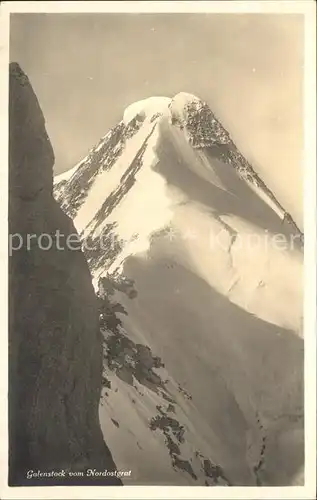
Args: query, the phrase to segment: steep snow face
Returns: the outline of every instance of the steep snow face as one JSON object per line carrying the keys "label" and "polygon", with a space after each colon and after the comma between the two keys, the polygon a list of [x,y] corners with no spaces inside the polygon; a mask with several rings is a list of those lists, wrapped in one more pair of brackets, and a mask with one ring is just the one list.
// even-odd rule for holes
{"label": "steep snow face", "polygon": [[[291,219],[234,144],[228,134],[205,103],[190,94],[180,93],[172,99],[154,98],[138,102],[126,109],[123,120],[98,143],[67,180],[55,182],[55,195],[81,234],[86,255],[100,300],[101,328],[105,341],[104,388],[100,417],[106,441],[111,446],[118,468],[130,468],[135,463],[134,477],[128,480],[135,484],[289,484],[303,463],[303,404],[302,381],[303,356],[302,325],[302,263],[301,236]],[[276,462],[289,464],[275,468]]]}

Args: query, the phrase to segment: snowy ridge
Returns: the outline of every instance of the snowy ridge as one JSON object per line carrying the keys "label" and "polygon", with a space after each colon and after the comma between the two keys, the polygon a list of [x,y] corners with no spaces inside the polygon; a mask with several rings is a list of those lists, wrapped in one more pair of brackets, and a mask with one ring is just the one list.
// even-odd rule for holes
{"label": "snowy ridge", "polygon": [[[128,484],[162,484],[228,485],[291,484],[301,466],[303,431],[302,382],[303,345],[302,336],[302,256],[301,236],[295,224],[239,151],[207,105],[191,94],[181,93],[172,99],[157,97],[135,103],[125,110],[123,120],[106,135],[68,177],[56,177],[54,192],[63,209],[71,216],[81,236],[100,304],[101,331],[104,337],[104,385],[100,418],[104,433],[118,467],[130,468],[129,463],[135,463],[135,475]],[[275,235],[284,235],[288,244],[282,251],[274,242]],[[290,454],[296,458],[285,471],[282,465]]]}

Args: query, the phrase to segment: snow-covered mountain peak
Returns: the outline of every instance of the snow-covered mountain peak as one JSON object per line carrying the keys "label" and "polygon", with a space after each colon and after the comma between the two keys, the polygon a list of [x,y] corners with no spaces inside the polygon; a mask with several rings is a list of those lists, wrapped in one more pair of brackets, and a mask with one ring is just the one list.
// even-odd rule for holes
{"label": "snow-covered mountain peak", "polygon": [[[152,97],[135,102],[125,109],[122,120],[110,131],[68,175],[63,174],[56,178],[54,192],[62,207],[74,220],[75,225],[83,238],[92,238],[96,245],[101,234],[109,230],[109,239],[117,238],[122,244],[115,246],[115,252],[88,252],[87,258],[94,274],[94,283],[97,287],[100,276],[121,268],[130,255],[144,255],[151,251],[153,241],[167,230],[179,234],[191,251],[193,246],[187,238],[188,233],[197,232],[196,227],[187,227],[189,218],[194,220],[199,211],[199,223],[206,219],[208,228],[202,233],[212,235],[224,230],[231,251],[230,241],[237,234],[257,232],[264,237],[265,233],[298,232],[296,225],[269,189],[236,147],[226,130],[216,118],[207,103],[190,93],[181,92],[172,97]],[[205,278],[221,293],[232,285],[225,282],[223,272],[218,280],[216,276],[217,269]],[[185,212],[184,206],[192,206],[189,215],[176,215]],[[274,311],[261,317],[273,321]],[[205,240],[201,250],[210,245]],[[207,265],[200,270],[204,276]],[[201,262],[195,262],[195,266],[202,267]],[[216,244],[216,250],[224,251]],[[256,306],[254,312],[261,315]]]}
{"label": "snow-covered mountain peak", "polygon": [[228,133],[221,125],[212,112],[208,104],[193,94],[186,92],[181,92],[171,98],[160,96],[155,96],[140,100],[133,103],[126,108],[123,115],[123,123],[126,127],[133,121],[143,122],[146,120],[152,123],[156,119],[167,118],[169,123],[178,127],[182,130],[192,147],[199,148],[214,146],[216,144],[228,144],[232,142]]}
{"label": "snow-covered mountain peak", "polygon": [[161,96],[153,96],[135,102],[129,105],[125,110],[123,114],[123,121],[126,125],[137,116],[140,118],[151,118],[155,115],[166,116],[170,117],[175,116],[182,117],[183,120],[186,120],[189,114],[189,109],[194,108],[198,110],[203,109],[206,104],[198,97],[192,94],[185,92],[180,92],[172,98]]}
{"label": "snow-covered mountain peak", "polygon": [[172,99],[166,97],[158,96],[154,96],[148,98],[137,101],[127,107],[124,112],[123,117],[123,121],[126,125],[133,119],[138,115],[144,119],[152,117],[158,113],[160,114],[166,114],[168,111],[168,107]]}
{"label": "snow-covered mountain peak", "polygon": [[[183,92],[172,97],[154,97],[135,102],[125,110],[122,120],[101,139],[78,165],[55,180],[54,194],[80,234],[100,304],[100,327],[104,340],[104,376],[100,420],[105,437],[113,452],[116,464],[123,470],[135,465],[130,483],[157,484],[157,477],[162,484],[230,485],[289,484],[296,470],[286,470],[284,458],[300,448],[303,437],[302,390],[302,252],[291,246],[299,233],[291,218],[236,146],[207,104],[195,96]],[[278,244],[284,235],[286,244],[284,248]]]}

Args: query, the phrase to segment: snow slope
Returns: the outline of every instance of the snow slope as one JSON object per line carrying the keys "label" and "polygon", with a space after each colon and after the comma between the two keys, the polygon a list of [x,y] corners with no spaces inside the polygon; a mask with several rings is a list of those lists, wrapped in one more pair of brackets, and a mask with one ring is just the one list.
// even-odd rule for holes
{"label": "snow slope", "polygon": [[128,484],[177,484],[214,485],[291,484],[303,465],[303,431],[302,246],[303,236],[278,201],[238,150],[229,135],[205,103],[190,94],[180,93],[173,98],[155,97],[135,103],[125,110],[123,118],[72,171],[55,179],[55,195],[64,210],[72,217],[81,237],[100,303],[101,327],[105,340],[104,389],[99,412],[105,438],[119,468],[133,469]]}

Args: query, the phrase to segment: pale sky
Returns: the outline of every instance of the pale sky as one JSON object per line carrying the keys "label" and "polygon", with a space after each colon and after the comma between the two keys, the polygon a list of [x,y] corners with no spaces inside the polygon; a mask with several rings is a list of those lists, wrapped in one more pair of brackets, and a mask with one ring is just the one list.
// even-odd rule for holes
{"label": "pale sky", "polygon": [[303,130],[302,87],[304,56],[303,48],[304,16],[287,14],[91,14],[13,14],[11,18],[10,59],[19,63],[30,79],[45,115],[47,128],[55,153],[56,160],[55,171],[61,172],[74,166],[100,138],[121,119],[124,108],[136,100],[155,95],[171,97],[181,91],[192,93],[206,100],[216,115],[228,130],[236,144],[302,228],[302,197],[303,164],[302,159]]}

